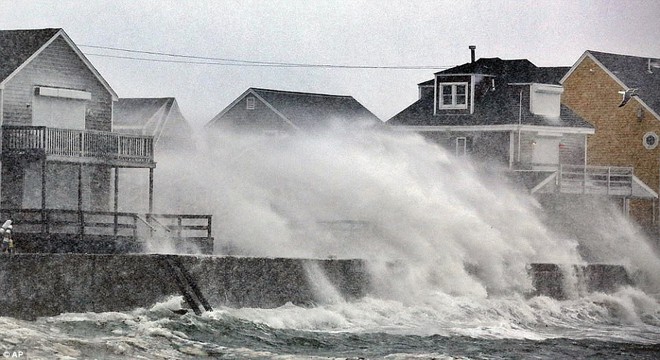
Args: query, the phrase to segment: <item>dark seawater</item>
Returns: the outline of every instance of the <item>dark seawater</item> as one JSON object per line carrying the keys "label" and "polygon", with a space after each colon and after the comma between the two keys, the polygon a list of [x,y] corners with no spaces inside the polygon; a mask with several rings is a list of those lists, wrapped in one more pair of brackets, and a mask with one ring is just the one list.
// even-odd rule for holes
{"label": "dark seawater", "polygon": [[[289,304],[276,309],[234,309],[220,306],[214,311],[198,316],[193,314],[177,315],[169,309],[178,307],[181,298],[172,298],[149,309],[137,309],[131,312],[68,314],[25,321],[5,317],[0,319],[0,347],[5,356],[18,355],[31,359],[188,359],[207,358],[242,359],[507,359],[523,358],[542,359],[586,358],[609,359],[660,359],[660,309],[655,301],[634,290],[612,296],[600,295],[586,299],[559,301],[543,297],[535,298],[479,299],[440,297],[436,303],[426,299],[415,306],[393,301],[369,298],[354,302],[342,302],[311,307],[301,307]],[[626,309],[631,304],[637,307]]]}

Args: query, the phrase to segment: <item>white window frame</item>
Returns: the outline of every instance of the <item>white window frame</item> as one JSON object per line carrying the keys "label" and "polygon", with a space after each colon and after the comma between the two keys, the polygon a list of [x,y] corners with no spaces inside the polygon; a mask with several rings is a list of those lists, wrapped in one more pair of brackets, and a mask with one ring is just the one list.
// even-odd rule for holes
{"label": "white window frame", "polygon": [[256,98],[251,96],[246,98],[246,109],[249,110],[254,110],[255,108]]}
{"label": "white window frame", "polygon": [[[438,109],[467,109],[468,105],[468,82],[444,82],[438,84]],[[451,104],[444,104],[444,98],[443,87],[451,85],[452,92],[451,94],[452,100]],[[465,103],[461,104],[456,104],[457,96],[457,88],[462,85],[465,89],[464,95],[465,97]]]}
{"label": "white window frame", "polygon": [[[458,157],[462,157],[467,155],[467,138],[465,137],[457,137],[455,140],[455,155]],[[461,146],[461,142],[462,140],[462,144]]]}

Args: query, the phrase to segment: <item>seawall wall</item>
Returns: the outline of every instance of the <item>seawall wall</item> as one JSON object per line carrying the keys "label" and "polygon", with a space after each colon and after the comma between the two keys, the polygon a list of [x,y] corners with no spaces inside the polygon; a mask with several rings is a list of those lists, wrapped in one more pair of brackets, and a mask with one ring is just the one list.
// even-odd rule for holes
{"label": "seawall wall", "polygon": [[[328,282],[347,301],[367,296],[371,285],[366,262],[362,260],[267,258],[220,256],[133,254],[14,254],[0,256],[0,316],[29,319],[69,312],[92,312],[129,311],[139,307],[148,307],[171,296],[184,294],[177,280],[176,272],[169,264],[174,264],[190,276],[208,302],[214,305],[221,304],[234,307],[250,307],[271,308],[290,303],[308,305],[322,301],[317,289]],[[601,291],[606,292],[615,291],[619,286],[633,284],[623,266],[602,264],[584,265],[530,264],[530,272],[535,290],[532,295],[542,295],[563,299],[576,292],[570,287],[580,286],[583,292]],[[311,266],[318,271],[308,271]]]}
{"label": "seawall wall", "polygon": [[362,260],[322,260],[176,255],[123,254],[108,255],[98,254],[15,254],[0,256],[0,315],[26,319],[55,315],[67,312],[93,312],[126,311],[141,307],[147,307],[172,295],[182,295],[173,274],[167,263],[167,259],[176,260],[195,280],[201,291],[210,303],[241,307],[277,307],[289,302],[300,304],[310,304],[315,302],[314,282],[319,280],[309,276],[305,266],[318,266],[326,276],[328,281],[348,300],[365,296],[369,282]]}

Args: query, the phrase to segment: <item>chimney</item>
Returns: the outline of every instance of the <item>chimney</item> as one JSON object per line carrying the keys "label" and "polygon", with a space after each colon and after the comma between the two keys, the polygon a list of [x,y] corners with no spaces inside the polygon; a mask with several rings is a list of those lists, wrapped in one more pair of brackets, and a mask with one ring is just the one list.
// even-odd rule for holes
{"label": "chimney", "polygon": [[475,52],[476,46],[474,45],[470,45],[469,48],[471,52],[471,62],[474,63],[476,59],[475,58]]}

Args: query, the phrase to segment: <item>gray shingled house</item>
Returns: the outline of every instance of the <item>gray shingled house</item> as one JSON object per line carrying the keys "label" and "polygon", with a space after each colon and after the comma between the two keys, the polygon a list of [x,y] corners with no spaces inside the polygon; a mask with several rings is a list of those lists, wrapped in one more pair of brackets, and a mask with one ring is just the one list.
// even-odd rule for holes
{"label": "gray shingled house", "polygon": [[209,128],[222,128],[237,131],[272,133],[283,133],[301,131],[312,131],[317,128],[330,125],[334,122],[343,123],[366,122],[376,124],[382,123],[377,117],[351,96],[296,92],[269,89],[249,88],[216,116],[205,127]]}
{"label": "gray shingled house", "polygon": [[[0,30],[0,123],[2,127],[2,141],[0,190],[1,218],[14,220],[17,243],[20,251],[31,252],[110,252],[138,250],[138,220],[153,219],[153,173],[155,168],[153,136],[141,134],[124,134],[113,131],[113,104],[119,97],[70,38],[61,28],[20,30]],[[118,213],[119,171],[128,168],[137,169],[149,174],[148,213],[143,218],[134,213]],[[195,226],[205,229],[204,235],[196,239],[208,252],[212,245],[209,226]],[[186,233],[190,227],[175,226],[177,235]],[[163,218],[181,220],[182,216],[159,216]],[[210,217],[203,215],[202,219],[210,223]]]}
{"label": "gray shingled house", "polygon": [[538,67],[526,59],[504,60],[497,58],[482,58],[475,61],[473,52],[471,62],[435,73],[434,79],[418,84],[419,99],[386,122],[395,130],[419,133],[449,149],[458,156],[468,156],[477,160],[498,164],[507,169],[533,194],[594,194],[625,197],[651,197],[655,194],[634,176],[631,169],[608,166],[587,167],[587,136],[595,134],[595,127],[560,102],[564,90],[559,81],[569,67]]}

